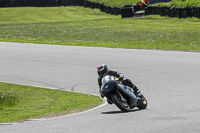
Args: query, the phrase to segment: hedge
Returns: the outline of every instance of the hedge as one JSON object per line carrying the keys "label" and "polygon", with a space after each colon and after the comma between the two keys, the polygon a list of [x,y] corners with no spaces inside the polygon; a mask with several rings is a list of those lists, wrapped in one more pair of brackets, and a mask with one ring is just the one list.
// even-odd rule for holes
{"label": "hedge", "polygon": [[173,7],[173,8],[166,6],[148,6],[145,11],[145,15],[153,15],[168,16],[173,18],[176,17],[180,18],[195,17],[200,18],[200,7],[191,7],[183,8]]}

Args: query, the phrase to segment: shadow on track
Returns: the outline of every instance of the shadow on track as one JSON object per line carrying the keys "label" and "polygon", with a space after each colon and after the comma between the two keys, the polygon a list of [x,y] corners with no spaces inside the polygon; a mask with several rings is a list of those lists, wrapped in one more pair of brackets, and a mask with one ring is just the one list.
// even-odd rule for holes
{"label": "shadow on track", "polygon": [[139,111],[143,111],[140,109],[136,109],[132,110],[128,111],[130,112],[117,111],[115,111],[103,112],[100,114],[114,114],[127,113]]}
{"label": "shadow on track", "polygon": [[0,123],[0,128],[1,126],[5,126],[14,125],[11,123]]}

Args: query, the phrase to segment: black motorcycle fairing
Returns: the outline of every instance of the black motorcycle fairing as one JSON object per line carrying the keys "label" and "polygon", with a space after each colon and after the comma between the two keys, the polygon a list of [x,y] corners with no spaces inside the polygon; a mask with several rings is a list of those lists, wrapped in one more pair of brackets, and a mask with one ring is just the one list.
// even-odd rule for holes
{"label": "black motorcycle fairing", "polygon": [[137,99],[134,93],[131,92],[126,86],[121,84],[117,84],[116,86],[117,90],[121,92],[126,98],[127,96],[127,101],[129,98],[129,101],[128,101],[131,108],[132,108],[136,107],[137,103]]}
{"label": "black motorcycle fairing", "polygon": [[117,84],[118,83],[114,80],[111,80],[102,85],[101,90],[100,91],[101,95],[105,96],[106,95],[114,89]]}

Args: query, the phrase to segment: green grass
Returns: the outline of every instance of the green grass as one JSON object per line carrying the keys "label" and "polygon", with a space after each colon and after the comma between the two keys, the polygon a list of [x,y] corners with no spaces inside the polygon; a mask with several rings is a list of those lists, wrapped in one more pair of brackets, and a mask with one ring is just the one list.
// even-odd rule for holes
{"label": "green grass", "polygon": [[90,0],[96,2],[103,3],[110,6],[117,6],[121,7],[127,4],[135,4],[139,2],[141,0]]}
{"label": "green grass", "polygon": [[[142,18],[133,18],[121,19],[121,16],[114,16],[102,13],[98,10],[87,9],[80,7],[49,7],[47,8],[0,8],[0,41],[17,42],[24,42],[45,44],[68,45],[84,46],[101,47],[124,48],[149,49],[157,49],[180,50],[189,50],[200,51],[200,20],[194,18],[182,19],[154,16],[150,16]],[[12,12],[16,12],[14,16]]]}
{"label": "green grass", "polygon": [[86,20],[101,19],[112,18],[113,16],[103,13],[96,9],[85,9],[82,7],[22,7],[18,8],[0,8],[0,24],[8,24],[27,23],[38,23],[57,22],[66,22],[81,21],[79,22]]}
{"label": "green grass", "polygon": [[91,95],[69,92],[58,90],[53,90],[28,86],[5,83],[0,82],[0,123],[5,122],[22,121],[29,118],[37,117],[52,116],[56,116],[61,114],[66,114],[72,112],[85,110],[96,106],[100,104],[102,101],[99,97]]}

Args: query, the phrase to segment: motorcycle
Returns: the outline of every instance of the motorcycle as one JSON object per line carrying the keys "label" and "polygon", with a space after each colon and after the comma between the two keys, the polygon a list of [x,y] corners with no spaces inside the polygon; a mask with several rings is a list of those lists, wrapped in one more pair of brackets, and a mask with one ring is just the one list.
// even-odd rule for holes
{"label": "motorcycle", "polygon": [[106,97],[109,104],[110,104],[114,103],[120,110],[124,112],[128,112],[132,109],[136,107],[140,109],[145,109],[147,106],[147,101],[145,97],[141,94],[139,94],[136,98],[136,96],[133,91],[133,89],[129,87],[122,84],[121,83],[118,77],[117,79],[116,77],[107,75],[103,78],[102,79],[102,85],[100,91],[101,96]]}

